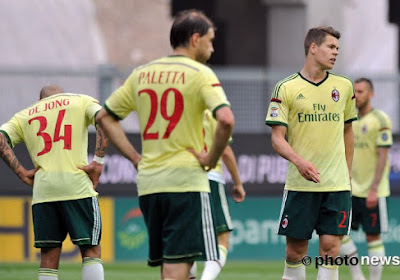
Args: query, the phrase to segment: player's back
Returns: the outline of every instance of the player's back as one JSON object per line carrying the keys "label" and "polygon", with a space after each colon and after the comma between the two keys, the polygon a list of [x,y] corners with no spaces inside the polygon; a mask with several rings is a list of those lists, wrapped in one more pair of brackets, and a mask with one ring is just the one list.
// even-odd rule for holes
{"label": "player's back", "polygon": [[[192,148],[200,152],[203,148],[202,121],[203,113],[206,108],[213,110],[223,104],[228,104],[221,85],[213,71],[206,66],[192,59],[182,56],[169,56],[154,61],[135,70],[126,82],[122,90],[115,94],[133,105],[131,109],[137,111],[141,129],[142,141],[142,158],[139,164],[139,175],[138,180],[139,194],[145,194],[162,191],[180,191],[184,190],[201,191],[209,190],[204,171],[197,160],[186,148]],[[130,111],[121,107],[123,103],[113,107],[113,99],[105,104],[121,118]]]}
{"label": "player's back", "polygon": [[168,57],[155,61],[138,69],[135,74],[137,78],[135,93],[138,114],[141,128],[143,144],[143,158],[140,167],[145,168],[149,165],[154,166],[158,165],[162,166],[164,161],[170,162],[171,157],[175,158],[174,165],[198,164],[190,155],[186,150],[189,146],[199,151],[202,146],[202,113],[205,108],[205,104],[200,95],[200,90],[204,78],[201,72],[204,66],[191,59],[183,57]]}
{"label": "player's back", "polygon": [[45,98],[16,114],[6,125],[5,129],[14,145],[24,141],[35,166],[40,168],[35,175],[33,194],[33,203],[49,201],[76,199],[96,195],[88,176],[77,167],[87,165],[88,126],[94,123],[94,115],[101,107],[95,99],[85,95],[62,93]]}

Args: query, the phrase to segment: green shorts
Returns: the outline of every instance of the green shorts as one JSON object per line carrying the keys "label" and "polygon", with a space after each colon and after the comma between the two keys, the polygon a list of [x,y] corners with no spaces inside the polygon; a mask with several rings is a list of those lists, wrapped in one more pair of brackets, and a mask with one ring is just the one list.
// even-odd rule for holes
{"label": "green shorts", "polygon": [[388,231],[388,214],[386,202],[386,197],[382,197],[378,199],[378,204],[376,208],[372,209],[368,209],[366,206],[366,198],[354,197],[353,195],[352,200],[353,209],[352,212],[352,229],[358,230],[360,225],[362,225],[363,230],[365,233],[376,234],[384,233]]}
{"label": "green shorts", "polygon": [[159,193],[142,196],[139,197],[140,206],[147,227],[149,238],[149,249],[148,266],[157,266],[163,263],[179,263],[192,262],[198,260],[218,260],[217,239],[210,200],[210,194],[203,192],[188,192],[184,193]]}
{"label": "green shorts", "polygon": [[226,196],[224,184],[211,180],[209,180],[211,192],[211,196],[213,207],[214,212],[216,229],[217,229],[217,233],[227,232],[228,231],[232,231],[233,229],[231,218],[230,216],[228,204]]}
{"label": "green shorts", "polygon": [[40,203],[32,205],[32,210],[35,240],[34,245],[37,248],[52,247],[61,247],[68,232],[72,242],[77,245],[99,245],[101,237],[101,217],[99,209],[98,198],[95,196],[76,200],[49,202]]}
{"label": "green shorts", "polygon": [[290,191],[284,190],[281,212],[279,220],[279,225],[278,234],[299,239],[311,239],[314,228],[318,234],[322,235],[326,234],[331,235],[348,235],[350,231],[351,203],[350,191],[330,192],[304,192]]}

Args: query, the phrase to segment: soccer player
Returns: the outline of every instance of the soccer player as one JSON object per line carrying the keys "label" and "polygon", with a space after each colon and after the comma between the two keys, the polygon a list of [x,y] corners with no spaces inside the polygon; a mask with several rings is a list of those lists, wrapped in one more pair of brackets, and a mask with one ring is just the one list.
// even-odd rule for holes
{"label": "soccer player", "polygon": [[[210,189],[205,168],[215,167],[230,138],[234,124],[234,117],[220,82],[212,70],[204,64],[213,53],[214,25],[203,13],[197,10],[186,10],[179,13],[174,20],[170,34],[170,41],[175,54],[151,62],[135,69],[122,86],[113,93],[105,102],[105,108],[101,110],[96,119],[110,139],[122,154],[131,161],[138,170],[137,183],[140,207],[143,213],[149,236],[149,249],[148,266],[161,266],[161,279],[187,280],[192,262],[198,260],[218,260],[217,239],[211,210]],[[128,140],[118,120],[125,118],[131,111],[137,111],[141,130],[142,157]],[[213,142],[208,153],[203,152],[202,121],[203,111],[208,108],[212,112],[218,123]]]}
{"label": "soccer player", "polygon": [[[82,280],[104,280],[104,273],[101,258],[100,240],[101,236],[101,220],[97,198],[98,194],[95,190],[102,170],[103,159],[107,145],[107,140],[99,128],[97,132],[95,159],[88,166],[87,159],[88,135],[88,125],[95,125],[95,115],[101,108],[97,100],[86,95],[79,94],[63,93],[63,89],[56,85],[51,85],[43,88],[40,93],[40,100],[29,107],[17,113],[6,123],[0,127],[0,156],[19,178],[24,182],[33,187],[32,209],[35,240],[34,246],[41,249],[41,262],[38,275],[38,280],[57,280],[60,257],[62,244],[68,232],[73,243],[79,246],[83,261]],[[36,169],[26,170],[19,162],[11,148],[23,141],[25,144]]]}
{"label": "soccer player", "polygon": [[[358,110],[359,121],[355,122],[353,127],[354,137],[354,157],[352,169],[352,228],[357,231],[361,224],[363,229],[366,234],[366,238],[368,245],[368,252],[369,256],[385,256],[385,249],[379,233],[388,231],[388,219],[386,203],[386,197],[390,196],[389,175],[390,169],[388,155],[392,143],[391,122],[388,116],[382,111],[372,107],[371,100],[374,95],[373,85],[370,79],[364,78],[360,78],[355,81],[356,106]],[[345,237],[342,243],[341,254],[351,256],[358,256],[357,249],[353,241],[350,237]],[[383,268],[382,263],[377,266],[369,266],[370,280],[380,280]],[[360,266],[349,266],[353,279],[361,280],[365,279]]]}
{"label": "soccer player", "polygon": [[[269,106],[266,124],[272,127],[272,145],[276,152],[289,161],[289,165],[279,221],[278,235],[286,235],[286,261],[282,280],[305,279],[305,268],[300,261],[308,252],[308,242],[315,228],[319,238],[319,254],[324,257],[328,255],[334,258],[338,256],[343,235],[349,234],[349,223],[351,203],[350,196],[350,179],[353,150],[353,139],[352,122],[357,119],[353,86],[351,81],[345,77],[328,72],[334,65],[338,55],[340,33],[331,27],[316,27],[309,30],[304,41],[305,53],[306,57],[304,67],[298,72],[277,83]],[[338,268],[329,263],[319,267],[318,279],[338,279]],[[288,141],[284,140],[286,134]]]}
{"label": "soccer player", "polygon": [[[225,149],[216,167],[208,172],[208,176],[211,192],[211,196],[215,218],[215,222],[218,235],[218,247],[220,257],[218,261],[206,261],[201,280],[211,280],[216,279],[224,265],[225,265],[228,253],[230,233],[233,229],[225,191],[225,181],[222,170],[222,165],[221,158],[227,169],[231,175],[234,186],[233,187],[234,200],[238,203],[244,201],[246,194],[241,181],[235,157],[232,148],[228,145]],[[204,113],[203,120],[205,151],[207,152],[210,147],[211,146],[217,123],[213,117],[211,111],[207,110]],[[196,265],[194,264],[190,272],[191,279],[196,279]]]}

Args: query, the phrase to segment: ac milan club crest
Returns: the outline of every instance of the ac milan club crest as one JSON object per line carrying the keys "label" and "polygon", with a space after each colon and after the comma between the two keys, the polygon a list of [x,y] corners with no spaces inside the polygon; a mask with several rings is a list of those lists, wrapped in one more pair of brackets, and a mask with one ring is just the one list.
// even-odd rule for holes
{"label": "ac milan club crest", "polygon": [[336,102],[340,99],[340,95],[338,89],[337,91],[335,87],[331,94],[333,100]]}
{"label": "ac milan club crest", "polygon": [[362,128],[362,132],[364,135],[367,131],[367,125],[364,125]]}
{"label": "ac milan club crest", "polygon": [[285,218],[283,219],[281,224],[282,228],[286,228],[288,225],[288,220],[289,219]]}

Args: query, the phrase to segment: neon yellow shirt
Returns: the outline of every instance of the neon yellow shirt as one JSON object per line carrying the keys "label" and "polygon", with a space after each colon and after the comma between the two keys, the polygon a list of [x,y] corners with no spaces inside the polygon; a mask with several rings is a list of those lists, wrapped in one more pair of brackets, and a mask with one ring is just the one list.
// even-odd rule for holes
{"label": "neon yellow shirt", "polygon": [[[354,153],[352,169],[352,192],[353,196],[362,197],[367,197],[376,173],[376,169],[378,158],[377,147],[391,147],[393,142],[391,128],[391,122],[388,116],[381,110],[374,109],[365,115],[353,124],[354,138]],[[386,197],[390,195],[389,173],[390,169],[389,159],[388,159],[377,190],[378,197]]]}
{"label": "neon yellow shirt", "polygon": [[67,93],[61,93],[43,99],[16,114],[6,123],[0,127],[0,131],[6,135],[12,148],[19,143],[25,142],[34,166],[40,168],[35,175],[32,204],[45,202],[71,200],[89,197],[96,195],[91,181],[85,172],[77,168],[88,164],[87,154],[88,142],[88,126],[95,124],[95,115],[101,108],[97,100],[89,96]]}
{"label": "neon yellow shirt", "polygon": [[142,158],[139,163],[137,184],[139,196],[155,193],[168,192],[181,192],[198,191],[209,192],[209,185],[206,173],[197,160],[186,148],[190,147],[200,152],[204,148],[202,120],[204,110],[208,108],[214,113],[221,106],[229,105],[224,92],[218,79],[214,73],[209,67],[184,56],[169,56],[154,61],[148,64],[135,69],[122,86],[118,89],[106,100],[105,107],[109,113],[120,119],[125,118],[131,111],[137,111],[140,125],[142,144]]}
{"label": "neon yellow shirt", "polygon": [[344,135],[344,124],[356,120],[355,99],[352,82],[347,78],[327,72],[327,76],[324,80],[317,84],[310,82],[297,73],[277,83],[270,103],[266,120],[267,125],[283,125],[287,127],[287,137],[290,145],[296,153],[306,160],[312,162],[320,173],[321,182],[317,184],[307,180],[300,174],[294,164],[289,163],[285,190],[318,192],[351,190],[345,154]]}

